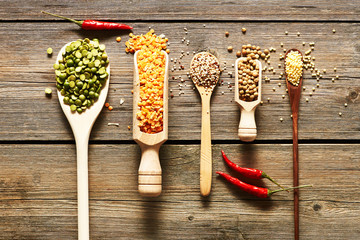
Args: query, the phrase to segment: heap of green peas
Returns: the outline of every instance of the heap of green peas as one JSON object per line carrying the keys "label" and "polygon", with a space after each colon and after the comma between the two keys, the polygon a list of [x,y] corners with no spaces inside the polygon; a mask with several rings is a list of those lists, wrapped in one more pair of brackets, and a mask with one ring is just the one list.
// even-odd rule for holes
{"label": "heap of green peas", "polygon": [[103,85],[105,85],[108,75],[106,68],[108,66],[109,62],[105,49],[105,45],[99,43],[99,39],[93,39],[92,42],[86,38],[83,40],[78,40],[73,42],[65,48],[65,53],[63,53],[63,58],[54,64],[55,74],[56,74],[57,88],[64,97],[63,100],[65,104],[70,105],[71,111],[81,113],[94,104],[94,103],[98,98]]}

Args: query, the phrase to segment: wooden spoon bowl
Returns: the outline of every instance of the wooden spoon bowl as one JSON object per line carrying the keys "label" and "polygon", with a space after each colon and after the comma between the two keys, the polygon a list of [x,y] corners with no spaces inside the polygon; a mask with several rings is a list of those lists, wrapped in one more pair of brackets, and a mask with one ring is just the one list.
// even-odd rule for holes
{"label": "wooden spoon bowl", "polygon": [[251,101],[245,101],[240,99],[239,94],[239,82],[238,67],[239,61],[247,58],[243,57],[237,59],[235,63],[235,100],[239,105],[241,112],[241,116],[238,129],[238,134],[239,138],[243,141],[249,142],[254,141],[257,135],[257,129],[255,119],[255,113],[256,107],[260,104],[261,100],[262,72],[262,66],[260,61],[256,60],[259,67],[258,96],[257,100]]}
{"label": "wooden spoon bowl", "polygon": [[[108,64],[106,70],[109,74],[108,78],[99,95],[99,97],[93,105],[80,114],[77,112],[72,112],[69,105],[66,105],[63,100],[64,98],[58,90],[57,92],[58,98],[62,109],[72,129],[76,141],[77,163],[77,186],[78,208],[78,239],[89,239],[89,211],[88,188],[88,143],[91,130],[99,114],[103,108],[108,93],[110,78],[110,64]],[[56,59],[56,63],[63,58],[62,54],[65,53],[65,48],[72,43],[70,42],[61,49]]]}

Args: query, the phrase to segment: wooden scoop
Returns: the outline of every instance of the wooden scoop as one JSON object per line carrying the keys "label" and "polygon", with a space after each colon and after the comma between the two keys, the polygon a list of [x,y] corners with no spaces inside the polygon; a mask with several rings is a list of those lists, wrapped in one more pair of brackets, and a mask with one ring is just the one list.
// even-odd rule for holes
{"label": "wooden scoop", "polygon": [[[210,90],[206,90],[205,87],[197,85],[198,84],[194,83],[201,97],[202,107],[202,116],[201,133],[200,168],[200,191],[202,196],[208,196],[211,190],[212,174],[212,160],[211,139],[211,134],[210,111],[210,101],[213,90],[218,83],[214,84],[214,88]],[[197,57],[199,53],[193,57],[190,66],[192,63]]]}
{"label": "wooden scoop", "polygon": [[167,53],[163,51],[165,55],[166,59],[163,96],[163,131],[155,134],[150,134],[140,131],[138,124],[138,120],[136,116],[139,110],[138,103],[140,100],[140,86],[137,60],[138,50],[134,56],[134,64],[133,109],[133,138],[140,146],[142,153],[140,165],[138,172],[138,189],[140,194],[144,196],[155,197],[161,194],[162,188],[162,172],[159,157],[159,152],[160,146],[168,139],[168,62],[169,62]]}
{"label": "wooden scoop", "polygon": [[[96,102],[84,112],[80,114],[77,112],[72,112],[69,105],[66,105],[63,101],[64,98],[59,91],[57,91],[60,104],[63,111],[68,120],[73,132],[76,141],[77,163],[77,186],[78,208],[78,240],[84,240],[89,239],[89,211],[88,188],[88,143],[91,130],[96,119],[103,108],[108,93],[110,78],[110,63],[105,70],[109,73],[109,75],[105,85],[102,89]],[[62,55],[65,51],[66,46],[70,45],[72,43],[67,43],[60,51],[57,57],[56,64],[62,57]]]}
{"label": "wooden scoop", "polygon": [[259,73],[258,92],[258,96],[257,100],[253,101],[244,101],[239,98],[239,83],[238,81],[240,76],[238,76],[238,64],[241,59],[247,59],[243,57],[236,60],[235,65],[235,100],[239,105],[241,111],[240,124],[239,122],[238,134],[239,138],[243,141],[248,142],[254,141],[257,135],[257,131],[255,119],[255,111],[257,107],[261,101],[261,92],[262,68],[260,60],[256,60],[259,67]]}
{"label": "wooden scoop", "polygon": [[[302,74],[298,86],[295,86],[288,81],[286,71],[286,63],[285,66],[285,71],[286,81],[290,102],[292,112],[293,128],[293,185],[298,187],[299,183],[299,178],[298,155],[298,121],[299,105],[301,93],[301,88],[303,77],[303,72]],[[295,240],[299,240],[299,189],[294,189],[294,224],[295,230],[294,232]],[[287,54],[291,51],[297,51],[302,55],[298,49],[291,49],[286,52],[285,57],[286,62]]]}

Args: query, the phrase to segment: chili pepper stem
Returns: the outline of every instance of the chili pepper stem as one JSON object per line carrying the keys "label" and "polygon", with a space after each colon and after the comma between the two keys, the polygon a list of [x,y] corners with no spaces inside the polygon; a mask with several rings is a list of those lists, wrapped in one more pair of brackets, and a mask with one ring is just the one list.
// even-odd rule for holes
{"label": "chili pepper stem", "polygon": [[41,11],[42,13],[50,15],[56,17],[64,19],[72,22],[80,26],[81,28],[83,21],[78,21],[73,19],[58,15],[44,11]]}
{"label": "chili pepper stem", "polygon": [[269,180],[281,188],[286,191],[289,192],[289,190],[285,190],[286,189],[274,180],[268,175],[264,172],[262,172],[262,177],[265,178],[269,179]]}
{"label": "chili pepper stem", "polygon": [[273,190],[269,190],[268,192],[268,196],[270,196],[275,193],[278,192],[282,191],[286,191],[294,189],[304,188],[309,187],[314,187],[311,185],[302,185],[300,186],[292,187],[284,189]]}

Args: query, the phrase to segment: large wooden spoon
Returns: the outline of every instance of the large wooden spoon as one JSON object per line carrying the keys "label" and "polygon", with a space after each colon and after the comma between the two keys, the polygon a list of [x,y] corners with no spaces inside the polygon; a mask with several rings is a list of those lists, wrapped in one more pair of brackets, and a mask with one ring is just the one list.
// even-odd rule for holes
{"label": "large wooden spoon", "polygon": [[[89,239],[89,211],[88,188],[88,143],[91,130],[93,125],[99,114],[103,108],[108,93],[110,77],[110,63],[106,70],[109,74],[108,78],[100,93],[97,101],[89,108],[84,112],[80,114],[76,112],[72,112],[69,105],[66,105],[63,101],[64,98],[59,91],[57,91],[60,104],[63,111],[68,120],[73,132],[76,141],[77,163],[77,186],[78,208],[78,240],[85,240]],[[56,62],[62,59],[62,54],[65,53],[65,47],[72,43],[68,43],[59,52]]]}
{"label": "large wooden spoon", "polygon": [[[211,190],[212,174],[212,161],[211,138],[211,134],[210,111],[210,101],[212,94],[213,90],[217,84],[220,76],[216,76],[218,80],[213,85],[213,87],[207,88],[203,86],[199,85],[195,82],[194,83],[201,97],[202,107],[202,116],[201,133],[200,166],[200,191],[202,196],[208,196]],[[197,59],[200,54],[204,54],[202,52],[195,55],[192,60],[190,66],[192,65],[195,59]],[[208,53],[216,59],[218,66],[220,66],[218,61],[216,57],[212,54]],[[193,82],[195,80],[192,78]]]}
{"label": "large wooden spoon", "polygon": [[[303,72],[301,75],[298,86],[295,86],[288,81],[286,71],[286,63],[285,66],[285,71],[286,81],[290,102],[292,112],[293,128],[293,183],[294,187],[299,185],[299,168],[298,163],[299,165],[298,156],[298,121],[299,105],[301,93],[301,88],[303,77]],[[294,232],[295,240],[299,240],[299,189],[294,189],[294,224],[295,230]],[[292,51],[297,51],[302,56],[301,52],[297,49],[291,49],[286,52],[285,59],[285,63],[288,53]]]}

